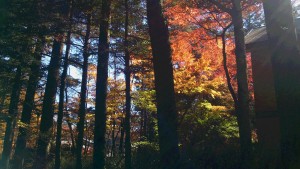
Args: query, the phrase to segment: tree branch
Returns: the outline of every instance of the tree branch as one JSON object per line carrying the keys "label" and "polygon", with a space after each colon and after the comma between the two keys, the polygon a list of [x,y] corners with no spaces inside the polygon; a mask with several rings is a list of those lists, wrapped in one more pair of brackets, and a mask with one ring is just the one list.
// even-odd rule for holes
{"label": "tree branch", "polygon": [[213,4],[218,8],[223,11],[231,15],[232,11],[230,8],[227,8],[219,2],[215,0],[208,0],[209,2]]}

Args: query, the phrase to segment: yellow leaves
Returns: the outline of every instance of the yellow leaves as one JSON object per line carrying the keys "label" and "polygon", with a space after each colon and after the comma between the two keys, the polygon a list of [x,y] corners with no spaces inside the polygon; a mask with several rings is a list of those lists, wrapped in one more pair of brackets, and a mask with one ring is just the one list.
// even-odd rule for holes
{"label": "yellow leaves", "polygon": [[86,114],[86,119],[94,119],[94,116],[96,115],[92,114]]}
{"label": "yellow leaves", "polygon": [[218,112],[218,113],[223,115],[224,116],[230,116],[230,114],[228,114],[227,110],[228,112],[228,108],[224,106],[212,106],[211,108],[212,112]]}
{"label": "yellow leaves", "polygon": [[24,123],[19,120],[18,120],[17,124],[19,127],[26,128],[28,129],[30,126],[28,124]]}

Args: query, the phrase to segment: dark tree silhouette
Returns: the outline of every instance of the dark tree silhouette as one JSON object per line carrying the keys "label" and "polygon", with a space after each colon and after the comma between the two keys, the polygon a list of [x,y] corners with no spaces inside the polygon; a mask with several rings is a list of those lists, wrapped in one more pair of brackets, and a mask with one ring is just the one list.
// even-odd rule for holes
{"label": "dark tree silhouette", "polygon": [[71,46],[71,31],[72,27],[73,7],[73,0],[69,0],[68,2],[69,10],[68,8],[69,13],[68,15],[69,17],[68,30],[66,38],[66,50],[65,54],[63,67],[63,71],[61,75],[60,82],[59,101],[58,109],[57,122],[56,142],[55,159],[55,169],[60,169],[61,161],[61,141],[62,125],[64,113],[64,101],[65,95],[66,81],[67,73],[69,65],[69,58]]}
{"label": "dark tree silhouette", "polygon": [[[42,40],[37,43],[36,51],[34,54],[35,57],[31,64],[30,69],[31,70],[29,79],[26,91],[26,94],[25,99],[23,104],[23,108],[21,116],[21,122],[29,126],[32,115],[32,111],[34,107],[34,98],[39,80],[40,76],[40,69],[42,54],[43,49],[45,44],[45,41],[42,37]],[[18,169],[22,169],[23,161],[24,158],[26,153],[25,151],[27,138],[28,134],[28,129],[25,127],[21,125],[19,128],[19,133],[17,137],[15,151],[13,158],[12,168]]]}
{"label": "dark tree silhouette", "polygon": [[130,57],[128,41],[128,37],[129,19],[129,11],[128,0],[125,0],[125,36],[124,40],[125,52],[125,58],[124,56],[125,64],[125,73],[126,93],[125,113],[125,122],[124,120],[125,132],[125,169],[131,169],[131,136],[130,132],[131,128],[130,126],[131,110],[131,103],[130,88],[131,90],[130,83],[130,76],[131,72],[130,67]]}
{"label": "dark tree silhouette", "polygon": [[[222,3],[215,0],[207,0],[213,4],[217,7],[224,12],[228,13],[232,18],[232,23],[234,27],[235,52],[236,57],[237,73],[237,86],[238,84],[237,98],[233,98],[235,102],[235,111],[239,128],[240,141],[241,155],[241,167],[245,168],[250,168],[252,150],[251,143],[251,130],[249,112],[250,114],[249,99],[248,79],[247,68],[246,53],[244,33],[243,26],[243,22],[242,11],[241,0],[231,0],[231,8],[229,8],[222,4]],[[230,87],[230,85],[228,90],[232,90]]]}
{"label": "dark tree silhouette", "polygon": [[177,115],[175,103],[174,85],[173,78],[173,71],[171,54],[171,50],[169,40],[169,35],[168,28],[165,22],[162,12],[162,8],[159,0],[147,0],[147,14],[149,30],[150,37],[152,50],[153,60],[155,79],[155,84],[157,107],[158,129],[159,136],[160,158],[161,169],[176,169],[180,167],[178,142],[177,125]]}
{"label": "dark tree silhouette", "polygon": [[9,107],[8,116],[6,119],[6,124],[5,135],[4,139],[2,157],[1,164],[1,168],[6,169],[7,169],[9,164],[10,156],[12,149],[13,140],[14,134],[14,129],[16,125],[16,120],[18,113],[18,105],[20,96],[21,84],[22,69],[21,65],[18,65],[15,76],[14,81],[14,83],[10,97],[10,103]]}
{"label": "dark tree silhouette", "polygon": [[81,87],[80,98],[79,117],[79,121],[77,126],[78,132],[77,142],[76,163],[76,167],[77,169],[81,169],[82,167],[82,149],[83,145],[84,129],[86,111],[86,107],[87,87],[87,79],[88,67],[89,47],[89,43],[91,28],[91,14],[87,14],[86,20],[87,20],[86,26],[87,26],[84,40],[83,53],[83,58],[84,58],[82,70],[82,78]]}
{"label": "dark tree silhouette", "polygon": [[108,70],[109,48],[108,31],[111,6],[111,0],[102,0],[101,14],[100,21],[100,31],[99,36],[98,55],[97,75],[96,86],[96,100],[95,117],[94,140],[94,144],[93,165],[94,169],[104,169],[105,163],[105,155],[106,157],[105,149],[105,145],[106,123],[106,109],[107,87]]}
{"label": "dark tree silhouette", "polygon": [[62,53],[63,45],[62,40],[63,42],[63,35],[57,35],[54,40],[52,49],[52,53],[50,62],[48,70],[47,80],[44,97],[43,101],[42,114],[40,125],[40,131],[37,144],[37,150],[33,168],[45,169],[47,168],[48,158],[47,159],[51,138],[52,140],[52,133],[51,129],[53,125],[54,108],[55,100],[56,93],[58,84],[59,76],[60,61]]}
{"label": "dark tree silhouette", "polygon": [[240,140],[241,150],[241,159],[242,167],[246,169],[250,168],[251,162],[251,134],[250,119],[249,115],[250,111],[249,106],[249,96],[248,81],[247,66],[246,55],[245,40],[244,36],[242,11],[241,4],[241,0],[232,0],[233,6],[231,14],[234,28],[235,48],[236,59],[237,71],[237,76],[238,90],[237,95],[238,101],[236,113],[238,123],[239,127]]}

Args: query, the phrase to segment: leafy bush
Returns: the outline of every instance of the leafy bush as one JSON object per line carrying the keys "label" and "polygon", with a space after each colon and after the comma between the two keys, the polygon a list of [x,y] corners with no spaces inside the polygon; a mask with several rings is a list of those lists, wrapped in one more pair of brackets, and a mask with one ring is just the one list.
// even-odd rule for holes
{"label": "leafy bush", "polygon": [[123,169],[124,167],[124,161],[125,163],[124,157],[117,154],[118,155],[116,155],[112,157],[107,157],[106,159],[106,163],[105,168],[108,169]]}
{"label": "leafy bush", "polygon": [[[72,169],[76,168],[76,158],[71,155],[67,156],[62,156],[61,161],[61,169]],[[85,156],[87,157],[83,157],[82,161],[83,169],[88,169],[92,168],[92,156]],[[54,159],[49,165],[48,169],[49,168],[54,168]]]}
{"label": "leafy bush", "polygon": [[214,106],[210,103],[206,101],[202,102],[196,101],[183,117],[179,130],[180,140],[182,145],[181,148],[182,157],[184,157],[183,161],[187,161],[197,168],[210,169],[227,169],[238,168],[239,164],[239,155],[238,128],[236,118],[228,113],[228,109],[223,106]]}
{"label": "leafy bush", "polygon": [[159,158],[159,148],[157,144],[148,142],[146,141],[142,141],[144,142],[138,142],[133,145],[133,161],[132,161],[134,169],[154,169],[158,168]]}

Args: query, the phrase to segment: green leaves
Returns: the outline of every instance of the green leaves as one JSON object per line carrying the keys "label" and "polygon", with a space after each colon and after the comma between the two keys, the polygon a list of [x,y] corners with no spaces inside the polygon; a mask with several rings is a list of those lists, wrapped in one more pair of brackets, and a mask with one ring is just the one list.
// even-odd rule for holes
{"label": "green leaves", "polygon": [[155,97],[155,90],[149,90],[147,91],[137,91],[134,93],[133,94],[133,101],[134,105],[140,109],[147,110],[145,111],[152,112],[156,112]]}

